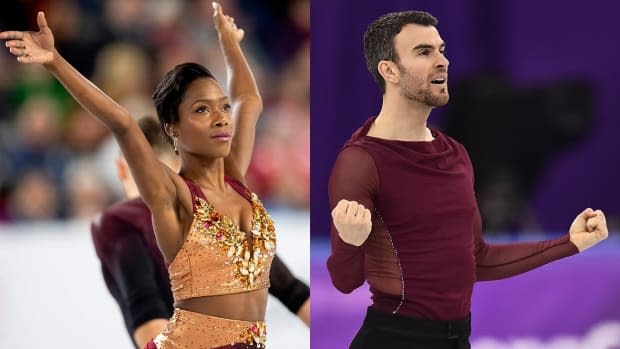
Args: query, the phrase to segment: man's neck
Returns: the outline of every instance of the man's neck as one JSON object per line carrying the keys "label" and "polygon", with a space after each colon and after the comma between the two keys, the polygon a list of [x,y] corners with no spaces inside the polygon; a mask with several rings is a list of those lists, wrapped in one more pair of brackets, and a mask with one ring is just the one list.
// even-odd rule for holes
{"label": "man's neck", "polygon": [[427,127],[427,121],[432,108],[416,101],[412,101],[401,96],[396,96],[387,92],[383,97],[383,104],[380,112],[367,134],[368,136],[385,139],[409,141],[431,141],[434,139],[430,131]]}

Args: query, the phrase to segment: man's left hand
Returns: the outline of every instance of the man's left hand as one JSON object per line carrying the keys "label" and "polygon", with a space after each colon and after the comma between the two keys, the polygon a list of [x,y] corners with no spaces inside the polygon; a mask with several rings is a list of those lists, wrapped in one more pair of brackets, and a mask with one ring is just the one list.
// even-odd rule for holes
{"label": "man's left hand", "polygon": [[604,213],[600,210],[592,210],[591,208],[587,208],[576,217],[569,230],[570,240],[578,249],[581,252],[593,246],[607,238],[608,232]]}

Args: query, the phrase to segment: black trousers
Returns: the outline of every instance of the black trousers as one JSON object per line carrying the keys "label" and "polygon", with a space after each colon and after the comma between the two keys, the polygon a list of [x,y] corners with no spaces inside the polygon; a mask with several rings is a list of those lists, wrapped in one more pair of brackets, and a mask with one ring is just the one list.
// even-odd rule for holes
{"label": "black trousers", "polygon": [[360,329],[350,345],[350,349],[385,349],[389,348],[424,349],[470,349],[469,337],[471,332],[470,321],[470,316],[462,320],[453,321],[431,320],[421,319],[379,312],[369,307],[364,321]]}

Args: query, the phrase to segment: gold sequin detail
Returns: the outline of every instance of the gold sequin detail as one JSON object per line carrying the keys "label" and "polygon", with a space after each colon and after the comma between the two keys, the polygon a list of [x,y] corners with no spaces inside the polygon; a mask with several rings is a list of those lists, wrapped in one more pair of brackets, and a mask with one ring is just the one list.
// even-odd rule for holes
{"label": "gold sequin detail", "polygon": [[182,309],[175,308],[170,321],[160,334],[152,340],[158,349],[187,349],[244,347],[248,346],[262,349],[266,348],[266,341],[267,329],[264,321],[247,321],[228,319],[197,313]]}
{"label": "gold sequin detail", "polygon": [[266,348],[266,341],[267,331],[265,323],[261,321],[255,323],[249,328],[247,330],[241,337],[241,341],[249,345],[256,345],[257,348]]}
{"label": "gold sequin detail", "polygon": [[256,194],[252,193],[251,197],[252,213],[251,244],[249,242],[246,234],[228,217],[220,213],[208,202],[201,198],[196,198],[196,208],[194,216],[197,222],[197,232],[204,236],[210,237],[213,242],[219,246],[222,251],[227,257],[232,258],[225,264],[232,264],[234,269],[234,276],[249,290],[253,288],[256,280],[265,270],[267,261],[274,255],[276,244],[274,224]]}

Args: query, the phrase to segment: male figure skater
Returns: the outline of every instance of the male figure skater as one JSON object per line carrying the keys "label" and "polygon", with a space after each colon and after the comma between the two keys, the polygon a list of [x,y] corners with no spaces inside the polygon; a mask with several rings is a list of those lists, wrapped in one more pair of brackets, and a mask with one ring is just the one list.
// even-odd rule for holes
{"label": "male figure skater", "polygon": [[[155,240],[149,208],[139,196],[138,190],[124,159],[120,158],[117,163],[118,174],[128,199],[113,205],[107,209],[91,224],[91,232],[97,254],[101,261],[102,272],[108,289],[117,302],[122,312],[126,328],[137,348],[144,348],[147,342],[161,332],[173,312],[173,301],[167,267]],[[276,255],[271,266],[269,292],[280,300],[291,312],[296,313],[308,326],[310,313],[309,287],[301,281],[294,277],[284,263]],[[179,166],[178,159],[162,134],[161,127],[156,119],[147,117],[139,121],[140,126],[157,157],[168,166],[176,170]]]}
{"label": "male figure skater", "polygon": [[369,118],[347,141],[336,160],[329,181],[329,198],[332,211],[332,253],[327,263],[333,285],[346,294],[368,281],[374,303],[369,307],[364,323],[351,344],[351,348],[469,348],[471,295],[474,281],[506,278],[587,249],[606,238],[608,233],[603,211],[587,208],[577,216],[564,237],[549,241],[500,245],[487,245],[481,235],[482,224],[475,197],[472,164],[464,147],[452,138],[426,125],[431,110],[448,102],[448,61],[444,55],[445,45],[436,28],[437,20],[426,12],[408,11],[383,15],[368,27],[364,37],[364,50],[367,66],[384,96],[379,116]]}

